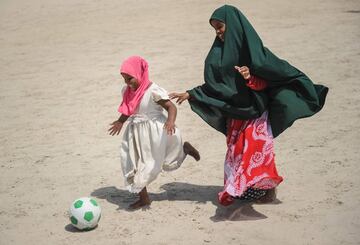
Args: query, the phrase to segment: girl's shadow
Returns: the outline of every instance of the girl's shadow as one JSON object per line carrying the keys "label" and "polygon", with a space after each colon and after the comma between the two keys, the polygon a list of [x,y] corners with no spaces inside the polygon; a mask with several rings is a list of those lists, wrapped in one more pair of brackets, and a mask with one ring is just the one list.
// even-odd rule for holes
{"label": "girl's shadow", "polygon": [[[173,182],[171,183],[165,184],[160,187],[164,191],[160,193],[148,193],[153,202],[168,201],[192,201],[198,203],[205,203],[210,202],[217,207],[214,216],[210,217],[212,221],[216,222],[229,220],[233,221],[254,220],[264,219],[268,217],[252,208],[253,203],[244,201],[237,200],[231,206],[225,207],[219,204],[217,198],[217,193],[222,190],[222,186],[204,186],[178,182]],[[129,211],[128,206],[138,197],[134,194],[132,194],[125,190],[118,189],[113,186],[96,189],[90,195],[101,199],[105,199],[109,202],[119,206],[117,208]],[[282,203],[278,200],[272,204]]]}

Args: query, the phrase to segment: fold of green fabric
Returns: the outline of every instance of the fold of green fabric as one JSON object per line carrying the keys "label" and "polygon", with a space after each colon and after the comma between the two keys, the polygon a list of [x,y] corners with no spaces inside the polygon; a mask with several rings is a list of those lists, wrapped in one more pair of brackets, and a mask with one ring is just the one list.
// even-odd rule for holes
{"label": "fold of green fabric", "polygon": [[[193,111],[197,113],[203,120],[220,132],[226,134],[226,122],[227,118],[246,120],[260,117],[265,110],[269,110],[269,118],[274,137],[281,133],[298,119],[311,116],[320,111],[324,104],[328,88],[321,85],[316,85],[303,73],[286,61],[279,58],[264,46],[259,36],[244,15],[236,7],[225,5],[215,10],[210,19],[216,19],[226,24],[224,43],[217,36],[205,60],[204,76],[205,84],[187,91],[191,97],[189,102]],[[254,91],[246,86],[246,82],[234,67],[235,66],[249,66],[251,74],[259,77],[267,81],[269,87],[263,91]]]}

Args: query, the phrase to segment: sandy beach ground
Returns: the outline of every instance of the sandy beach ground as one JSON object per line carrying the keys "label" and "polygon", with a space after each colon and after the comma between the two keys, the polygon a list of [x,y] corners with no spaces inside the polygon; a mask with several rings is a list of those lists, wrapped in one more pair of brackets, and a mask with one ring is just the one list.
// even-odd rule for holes
{"label": "sandy beach ground", "polygon": [[[177,124],[182,131],[184,140],[192,142],[203,155],[200,163],[188,158],[178,171],[162,174],[148,189],[153,200],[151,208],[130,212],[125,209],[134,199],[123,187],[119,158],[119,138],[107,135],[108,124],[118,118],[117,107],[121,100],[120,90],[123,82],[117,69],[123,59],[135,53],[146,58],[150,65],[150,79],[170,91],[182,91],[203,83],[203,63],[215,35],[208,22],[211,12],[225,2],[212,0],[186,1],[64,0],[0,0],[0,245],[87,244],[107,245],[136,244],[233,244],[241,245],[264,244],[321,245],[360,244],[360,139],[360,82],[360,2],[356,0],[316,0],[294,1],[280,0],[226,1],[241,9],[252,23],[266,46],[304,72],[317,83],[326,85],[331,89],[324,109],[314,117],[298,121],[276,140],[276,163],[284,181],[278,188],[278,199],[274,204],[264,205],[237,203],[225,209],[217,203],[217,193],[223,185],[223,161],[226,148],[224,137],[210,128],[192,111],[187,103],[179,106]],[[69,224],[67,211],[72,201],[80,196],[93,196],[102,206],[102,218],[97,228],[89,232],[76,232]]]}

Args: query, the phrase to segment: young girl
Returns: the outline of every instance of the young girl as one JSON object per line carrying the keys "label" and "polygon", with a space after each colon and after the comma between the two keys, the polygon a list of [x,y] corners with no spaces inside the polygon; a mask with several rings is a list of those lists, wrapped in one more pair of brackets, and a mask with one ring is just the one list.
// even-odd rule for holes
{"label": "young girl", "polygon": [[120,134],[120,132],[126,120],[128,123],[122,136],[120,151],[121,164],[126,187],[130,192],[139,193],[139,200],[129,206],[134,209],[150,204],[150,200],[146,188],[158,175],[163,170],[168,171],[178,169],[188,154],[198,161],[200,157],[198,152],[188,141],[183,144],[179,129],[175,127],[175,122],[177,110],[175,106],[169,99],[167,91],[156,84],[151,82],[148,77],[148,64],[144,59],[138,56],[131,56],[123,62],[120,71],[126,85],[123,89],[123,100],[118,109],[121,114],[120,118],[112,123],[109,131],[111,136]]}

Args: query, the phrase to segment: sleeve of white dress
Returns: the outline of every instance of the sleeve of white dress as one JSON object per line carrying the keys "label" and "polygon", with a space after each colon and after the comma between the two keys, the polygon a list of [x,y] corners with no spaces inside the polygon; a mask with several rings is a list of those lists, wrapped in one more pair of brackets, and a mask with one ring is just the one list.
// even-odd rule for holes
{"label": "sleeve of white dress", "polygon": [[155,102],[157,102],[161,100],[168,100],[170,99],[168,95],[168,93],[164,88],[157,86],[155,86],[152,91],[152,97]]}

